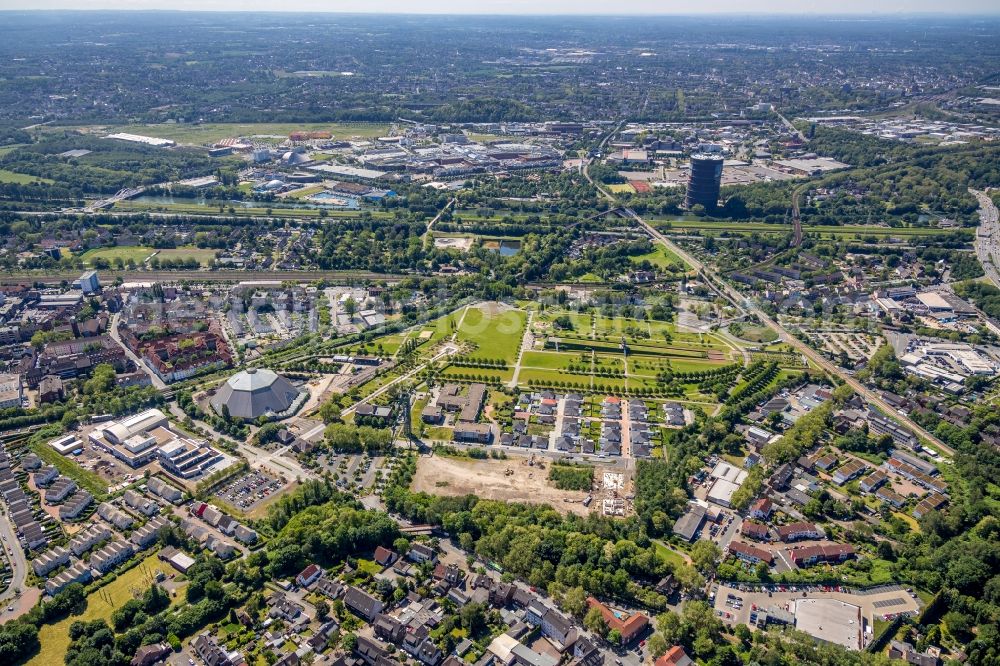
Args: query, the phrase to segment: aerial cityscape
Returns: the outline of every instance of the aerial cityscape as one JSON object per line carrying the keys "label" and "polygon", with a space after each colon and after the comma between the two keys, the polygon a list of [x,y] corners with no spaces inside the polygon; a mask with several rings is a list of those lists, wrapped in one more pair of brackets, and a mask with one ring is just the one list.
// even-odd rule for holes
{"label": "aerial cityscape", "polygon": [[0,665],[65,666],[597,666],[1000,665],[1000,14],[959,14],[583,16],[365,14],[185,11],[0,11]]}

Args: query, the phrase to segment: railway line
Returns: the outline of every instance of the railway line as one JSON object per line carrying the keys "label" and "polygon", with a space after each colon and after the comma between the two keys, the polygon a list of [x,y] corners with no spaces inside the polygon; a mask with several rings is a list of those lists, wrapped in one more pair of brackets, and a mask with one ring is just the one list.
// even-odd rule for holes
{"label": "railway line", "polygon": [[[209,270],[177,271],[153,270],[149,271],[131,270],[102,270],[101,274],[105,279],[116,280],[120,278],[125,282],[214,282],[219,283],[253,281],[314,281],[323,280],[333,282],[371,281],[384,280],[388,282],[398,282],[409,275],[349,270],[281,270],[269,271],[227,270],[213,271]],[[36,283],[57,283],[64,280],[71,281],[79,277],[80,271],[28,271],[0,275],[0,284],[9,285],[30,285]]]}

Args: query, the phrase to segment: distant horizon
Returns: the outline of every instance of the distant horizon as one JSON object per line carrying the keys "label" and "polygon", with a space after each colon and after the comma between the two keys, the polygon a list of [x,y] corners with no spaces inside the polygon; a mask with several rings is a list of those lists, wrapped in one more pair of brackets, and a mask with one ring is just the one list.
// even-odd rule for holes
{"label": "distant horizon", "polygon": [[763,0],[756,5],[761,9],[747,9],[740,0],[719,0],[703,11],[693,11],[687,3],[653,0],[632,0],[633,10],[611,12],[599,10],[608,5],[590,0],[482,0],[473,8],[456,0],[428,0],[421,6],[405,0],[345,0],[333,8],[321,0],[291,0],[279,11],[270,0],[174,0],[99,0],[83,4],[81,0],[33,0],[30,6],[19,6],[23,0],[0,0],[0,12],[36,13],[85,12],[147,13],[162,12],[173,13],[318,14],[366,16],[517,17],[564,17],[568,18],[603,17],[777,17],[784,18],[807,17],[855,18],[859,19],[901,16],[916,18],[1000,18],[1000,4],[992,0],[957,0],[949,11],[941,11],[939,3],[926,0],[899,0],[883,2],[874,10],[866,0],[846,0],[838,5],[841,9],[833,10],[827,5],[813,10],[791,0]]}

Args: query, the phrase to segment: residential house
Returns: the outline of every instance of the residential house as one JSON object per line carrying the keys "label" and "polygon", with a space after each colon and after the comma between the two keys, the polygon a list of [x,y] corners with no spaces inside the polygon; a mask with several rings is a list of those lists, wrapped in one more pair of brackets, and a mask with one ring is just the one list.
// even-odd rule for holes
{"label": "residential house", "polygon": [[759,498],[751,506],[749,513],[749,517],[764,521],[768,521],[773,511],[773,506],[771,500],[767,498]]}
{"label": "residential house", "polygon": [[855,548],[847,544],[821,544],[788,550],[789,559],[798,567],[805,567],[820,563],[838,563],[847,560],[855,555]]}
{"label": "residential house", "polygon": [[77,534],[69,543],[69,549],[75,556],[79,557],[85,552],[97,544],[110,539],[113,533],[109,527],[103,524],[95,523]]}
{"label": "residential house", "polygon": [[57,546],[43,553],[32,561],[32,568],[36,575],[41,577],[46,576],[55,569],[68,563],[70,558],[70,552],[65,548]]}
{"label": "residential house", "polygon": [[621,636],[623,645],[628,645],[639,637],[649,626],[649,619],[646,615],[637,612],[626,616],[625,614],[616,612],[591,596],[588,600],[589,607],[599,609],[610,630],[617,630]]}
{"label": "residential house", "polygon": [[344,603],[347,608],[369,622],[372,622],[377,615],[382,611],[384,604],[379,600],[362,590],[352,586],[348,586],[344,598]]}
{"label": "residential house", "polygon": [[427,561],[432,562],[436,561],[437,556],[434,550],[425,544],[421,543],[414,543],[407,554],[407,556],[410,560],[418,563]]}
{"label": "residential house", "polygon": [[323,569],[314,563],[312,563],[297,575],[296,580],[297,584],[306,588],[313,584],[324,572]]}
{"label": "residential house", "polygon": [[113,541],[93,553],[90,559],[90,564],[91,568],[96,570],[103,574],[109,572],[135,554],[135,547],[129,542]]}
{"label": "residential house", "polygon": [[662,655],[654,662],[654,666],[693,666],[694,662],[688,657],[682,646],[673,646]]}
{"label": "residential house", "polygon": [[739,559],[752,564],[763,562],[770,566],[773,562],[773,556],[770,552],[742,542],[736,541],[731,541],[727,548],[728,552]]}
{"label": "residential house", "polygon": [[71,520],[80,516],[93,502],[93,497],[88,491],[78,490],[59,507],[59,515],[61,520]]}
{"label": "residential house", "polygon": [[785,542],[788,542],[805,539],[821,539],[825,537],[824,531],[814,524],[805,522],[797,522],[786,525],[778,526],[776,530],[780,539]]}
{"label": "residential house", "polygon": [[392,565],[399,559],[399,555],[395,552],[381,546],[378,546],[374,552],[373,558],[376,563],[383,567],[387,567]]}

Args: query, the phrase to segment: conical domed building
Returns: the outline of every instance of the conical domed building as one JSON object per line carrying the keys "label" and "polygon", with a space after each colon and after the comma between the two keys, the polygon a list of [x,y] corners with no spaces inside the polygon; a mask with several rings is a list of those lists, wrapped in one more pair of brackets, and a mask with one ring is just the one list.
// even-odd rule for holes
{"label": "conical domed building", "polygon": [[262,416],[271,418],[290,415],[294,404],[305,394],[295,387],[284,377],[268,369],[256,369],[252,368],[240,372],[229,378],[216,392],[210,401],[214,409],[221,414],[226,407],[231,417],[249,420],[255,420]]}

